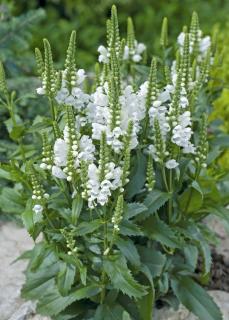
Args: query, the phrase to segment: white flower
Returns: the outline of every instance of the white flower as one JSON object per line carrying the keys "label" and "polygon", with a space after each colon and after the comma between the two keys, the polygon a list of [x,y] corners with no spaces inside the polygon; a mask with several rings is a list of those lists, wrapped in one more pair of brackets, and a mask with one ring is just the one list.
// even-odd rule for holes
{"label": "white flower", "polygon": [[98,57],[99,62],[108,63],[109,63],[109,53],[107,49],[107,48],[102,45],[100,45],[98,49],[99,54],[100,52],[99,59]]}
{"label": "white flower", "polygon": [[34,204],[33,211],[37,214],[39,214],[43,212],[43,206],[42,206],[38,204],[36,204],[35,206]]}
{"label": "white flower", "polygon": [[86,77],[85,70],[83,69],[79,69],[76,74],[77,74],[77,84],[79,85],[84,81]]}
{"label": "white flower", "polygon": [[166,168],[171,169],[173,169],[177,167],[178,165],[179,167],[179,164],[176,160],[172,159],[170,160],[168,160],[165,164]]}
{"label": "white flower", "polygon": [[143,58],[138,54],[134,54],[132,58],[134,62],[138,62]]}
{"label": "white flower", "polygon": [[102,132],[106,132],[107,134],[108,130],[107,126],[99,124],[100,123],[92,123],[92,139],[99,140],[100,140]]}
{"label": "white flower", "polygon": [[182,108],[186,108],[189,104],[189,102],[186,96],[181,96],[180,100],[180,104]]}
{"label": "white flower", "polygon": [[211,45],[211,40],[210,36],[207,36],[205,37],[201,40],[199,44],[200,50],[201,53],[203,54],[207,52]]}
{"label": "white flower", "polygon": [[191,115],[190,111],[185,111],[183,114],[179,115],[178,120],[179,118],[179,122],[182,127],[186,127],[191,125]]}
{"label": "white flower", "polygon": [[89,161],[93,161],[94,159],[95,146],[93,144],[92,139],[88,138],[90,137],[86,135],[83,135],[80,140],[80,149],[79,158],[80,160]]}
{"label": "white flower", "polygon": [[137,43],[136,46],[136,51],[138,54],[142,54],[146,49],[146,48],[145,44],[141,43]]}
{"label": "white flower", "polygon": [[169,122],[168,124],[167,117],[167,109],[165,106],[161,105],[162,103],[161,101],[158,100],[154,101],[152,106],[149,110],[149,113],[150,123],[152,127],[154,124],[155,118],[158,120],[163,138],[165,138],[167,133],[170,129]]}
{"label": "white flower", "polygon": [[190,143],[186,143],[188,144],[183,148],[183,153],[188,154],[186,153],[190,153],[195,154],[196,150],[196,148],[193,144],[189,142]]}
{"label": "white flower", "polygon": [[42,87],[40,87],[36,89],[37,94],[42,95],[46,94],[45,93],[45,89]]}
{"label": "white flower", "polygon": [[179,146],[184,147],[184,148],[189,144],[192,133],[192,132],[191,128],[187,127],[187,128],[182,127],[181,125],[177,125],[173,130],[172,142],[178,145]]}
{"label": "white flower", "polygon": [[54,163],[58,166],[66,166],[67,162],[67,155],[68,149],[67,144],[63,139],[59,138],[58,138],[55,143],[54,146]]}
{"label": "white flower", "polygon": [[181,32],[178,37],[177,40],[178,44],[181,46],[185,45],[184,44],[185,34],[184,32]]}
{"label": "white flower", "polygon": [[133,60],[131,61],[138,62],[142,60],[142,58],[141,54],[146,50],[146,46],[142,43],[138,43],[135,39],[134,48],[130,48],[126,45],[124,48],[123,60],[127,60],[131,59]]}
{"label": "white flower", "polygon": [[60,179],[66,179],[67,177],[61,168],[57,166],[52,166],[52,175]]}
{"label": "white flower", "polygon": [[129,47],[126,45],[124,48],[123,60],[128,60],[129,58]]}

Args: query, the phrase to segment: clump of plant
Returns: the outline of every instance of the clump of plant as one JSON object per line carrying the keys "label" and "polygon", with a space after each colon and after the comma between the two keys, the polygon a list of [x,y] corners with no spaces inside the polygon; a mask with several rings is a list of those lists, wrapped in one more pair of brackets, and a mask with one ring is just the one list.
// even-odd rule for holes
{"label": "clump of plant", "polygon": [[[167,18],[163,23],[161,38],[163,59],[152,58],[147,80],[143,82],[133,71],[136,63],[143,58],[144,46],[137,43],[132,23],[129,19],[127,39],[120,40],[117,9],[113,6],[107,25],[107,46],[99,47],[100,55],[93,84],[85,83],[87,76],[84,70],[76,68],[76,32],[72,31],[63,70],[57,70],[53,62],[51,47],[48,40],[44,39],[44,54],[36,48],[36,58],[42,86],[37,89],[38,94],[46,95],[50,104],[52,125],[42,131],[43,149],[39,159],[27,163],[26,172],[32,192],[22,217],[25,225],[34,240],[42,233],[43,238],[26,257],[30,259],[22,294],[24,298],[37,300],[37,311],[54,319],[139,319],[148,320],[153,318],[155,304],[159,299],[175,306],[181,302],[202,320],[215,320],[222,319],[219,309],[201,285],[207,283],[211,266],[211,253],[208,242],[216,239],[203,222],[203,218],[212,213],[225,218],[227,212],[218,187],[218,177],[212,174],[207,131],[207,116],[203,111],[201,118],[197,114],[200,90],[204,90],[208,77],[211,55],[211,40],[200,32],[197,14],[193,13],[190,28],[185,27],[179,37],[176,59],[171,62],[165,58],[168,45],[168,31]],[[204,260],[201,273],[195,273],[199,255]]]}

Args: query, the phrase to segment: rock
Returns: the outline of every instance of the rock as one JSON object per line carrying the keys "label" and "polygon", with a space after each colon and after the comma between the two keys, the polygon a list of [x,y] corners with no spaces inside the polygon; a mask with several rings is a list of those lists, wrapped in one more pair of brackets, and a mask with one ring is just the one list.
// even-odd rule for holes
{"label": "rock", "polygon": [[9,222],[10,223],[5,223],[0,226],[0,257],[1,261],[0,266],[0,320],[8,320],[12,315],[24,302],[20,297],[20,291],[22,286],[24,282],[24,277],[23,272],[26,267],[26,260],[21,260],[16,262],[12,264],[13,261],[25,251],[32,248],[33,244],[32,240],[27,233],[25,229],[20,228],[13,223]]}
{"label": "rock", "polygon": [[[198,318],[188,311],[184,306],[180,306],[179,310],[178,311],[174,311],[173,309],[165,307],[159,310],[156,310],[155,313],[154,320],[198,320]],[[212,297],[219,307],[223,315],[223,320],[228,320],[229,318],[229,293],[227,292],[222,291],[218,290],[210,290],[212,291],[208,291],[208,292]]]}
{"label": "rock", "polygon": [[27,320],[29,316],[35,313],[35,304],[29,301],[22,304],[19,308],[9,319],[10,320]]}

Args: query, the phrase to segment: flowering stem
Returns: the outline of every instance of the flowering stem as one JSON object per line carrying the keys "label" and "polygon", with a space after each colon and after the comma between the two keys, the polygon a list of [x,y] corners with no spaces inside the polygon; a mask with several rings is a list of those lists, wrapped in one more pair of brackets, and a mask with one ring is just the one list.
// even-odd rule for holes
{"label": "flowering stem", "polygon": [[169,191],[169,187],[168,186],[166,177],[165,170],[164,166],[162,164],[161,168],[162,176],[166,190],[167,190],[168,193]]}
{"label": "flowering stem", "polygon": [[173,191],[172,178],[173,174],[172,176],[172,170],[169,170],[169,188],[170,196],[168,204],[169,208],[167,209],[169,209],[168,213],[169,217],[169,223],[171,223],[172,219],[172,200],[173,202],[172,195]]}
{"label": "flowering stem", "polygon": [[[191,188],[188,200],[184,211],[186,213],[189,207],[192,197],[193,192],[193,188]],[[197,179],[200,173],[200,168],[197,168],[194,179],[195,180]]]}
{"label": "flowering stem", "polygon": [[[107,233],[107,220],[106,211],[105,209],[103,213],[104,223],[104,233],[103,250],[103,256],[108,246]],[[105,297],[106,291],[105,285],[106,281],[106,275],[104,269],[103,269],[101,278],[102,284],[102,289],[100,297],[100,304],[104,304],[103,303]]]}
{"label": "flowering stem", "polygon": [[49,101],[51,110],[52,120],[55,121],[56,121],[56,111],[53,98],[49,98]]}

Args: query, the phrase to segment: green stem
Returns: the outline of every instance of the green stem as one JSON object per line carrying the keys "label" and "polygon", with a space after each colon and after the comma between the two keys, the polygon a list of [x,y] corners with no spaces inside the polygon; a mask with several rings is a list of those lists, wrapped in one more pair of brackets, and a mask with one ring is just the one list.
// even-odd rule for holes
{"label": "green stem", "polygon": [[170,170],[169,173],[169,191],[171,195],[170,196],[168,206],[169,204],[169,208],[167,209],[169,209],[168,213],[169,219],[169,223],[171,223],[172,219],[172,201],[173,201],[172,197],[173,191],[172,176],[172,170]]}
{"label": "green stem", "polygon": [[23,162],[25,163],[26,161],[25,150],[22,142],[22,138],[19,138],[18,141],[19,146],[21,155],[22,157]]}
{"label": "green stem", "polygon": [[[104,208],[104,215],[103,213],[104,223],[104,232],[103,249],[103,254],[104,256],[104,252],[107,250],[108,246],[107,231],[107,220],[106,211]],[[103,268],[101,279],[102,283],[102,289],[100,297],[100,304],[103,304],[105,298],[106,292],[106,287],[105,289],[106,281],[106,274]]]}
{"label": "green stem", "polygon": [[169,192],[169,188],[167,182],[165,171],[164,165],[161,165],[162,179],[163,177],[164,184],[167,192]]}
{"label": "green stem", "polygon": [[[192,187],[188,198],[188,199],[184,212],[185,213],[186,213],[189,207],[191,200],[193,192],[193,188]],[[197,168],[194,179],[195,180],[197,179],[200,173],[200,168]]]}
{"label": "green stem", "polygon": [[52,120],[55,121],[56,121],[56,110],[53,98],[49,98],[49,101],[51,110]]}

